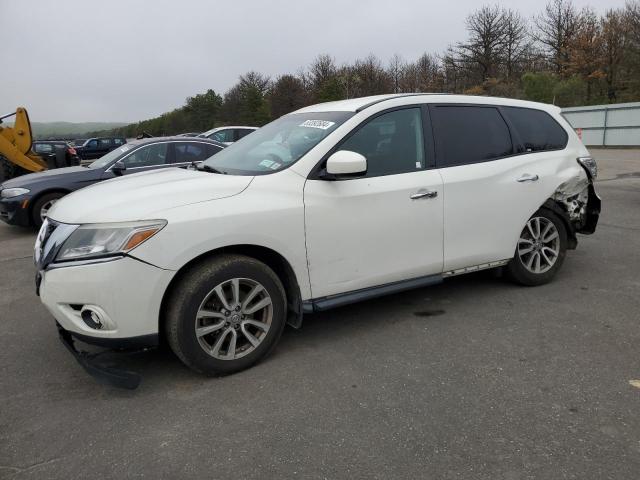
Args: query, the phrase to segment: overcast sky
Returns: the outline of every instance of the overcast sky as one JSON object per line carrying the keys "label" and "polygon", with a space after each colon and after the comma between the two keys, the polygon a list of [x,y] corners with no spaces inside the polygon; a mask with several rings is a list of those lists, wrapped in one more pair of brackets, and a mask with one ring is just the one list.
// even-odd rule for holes
{"label": "overcast sky", "polygon": [[[483,3],[476,0],[360,0],[223,0],[108,0],[0,0],[0,113],[9,112],[17,106],[27,106],[32,121],[135,121],[149,118],[182,105],[186,97],[212,88],[222,94],[246,71],[255,70],[273,76],[296,71],[306,66],[320,53],[329,53],[340,63],[373,53],[386,62],[396,52],[411,61],[424,52],[441,52],[450,44],[464,38],[464,17]],[[528,0],[503,0],[495,3],[520,11],[528,19],[540,11],[545,3]],[[598,12],[624,5],[624,0],[573,0],[577,6],[591,5]]]}

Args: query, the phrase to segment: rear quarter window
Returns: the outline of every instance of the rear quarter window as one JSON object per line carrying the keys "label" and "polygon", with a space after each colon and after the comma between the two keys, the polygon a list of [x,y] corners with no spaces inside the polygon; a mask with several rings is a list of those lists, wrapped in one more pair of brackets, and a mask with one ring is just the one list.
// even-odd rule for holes
{"label": "rear quarter window", "polygon": [[568,136],[566,132],[551,115],[544,111],[535,109],[515,107],[503,107],[502,109],[516,132],[524,148],[525,152],[535,152],[562,149],[566,147],[568,140]]}

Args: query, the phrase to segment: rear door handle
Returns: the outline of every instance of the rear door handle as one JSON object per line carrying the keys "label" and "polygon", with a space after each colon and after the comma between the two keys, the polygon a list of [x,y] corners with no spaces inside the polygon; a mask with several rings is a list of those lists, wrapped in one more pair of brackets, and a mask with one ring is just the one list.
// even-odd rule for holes
{"label": "rear door handle", "polygon": [[540,176],[536,175],[533,175],[526,173],[517,179],[517,182],[533,182],[538,180]]}
{"label": "rear door handle", "polygon": [[436,191],[424,190],[422,189],[417,192],[411,195],[410,198],[413,200],[424,198],[433,198],[437,197],[438,192]]}

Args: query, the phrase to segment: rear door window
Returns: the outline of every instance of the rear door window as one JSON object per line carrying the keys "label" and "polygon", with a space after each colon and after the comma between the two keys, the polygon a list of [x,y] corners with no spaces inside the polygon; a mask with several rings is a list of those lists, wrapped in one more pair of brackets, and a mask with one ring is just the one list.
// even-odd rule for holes
{"label": "rear door window", "polygon": [[437,165],[441,167],[447,167],[488,161],[508,156],[514,153],[510,132],[508,127],[497,108],[489,106],[440,105],[432,108],[436,141],[437,155]]}
{"label": "rear door window", "polygon": [[517,133],[520,141],[521,141],[526,152],[533,152],[563,149],[567,144],[568,136],[565,130],[546,112],[534,109],[515,107],[501,107]]}
{"label": "rear door window", "polygon": [[100,139],[99,142],[99,148],[103,149],[107,149],[111,147],[112,143],[110,139]]}
{"label": "rear door window", "polygon": [[174,143],[175,155],[174,163],[186,163],[202,161],[211,156],[208,152],[208,144],[203,143],[176,142],[178,143]]}

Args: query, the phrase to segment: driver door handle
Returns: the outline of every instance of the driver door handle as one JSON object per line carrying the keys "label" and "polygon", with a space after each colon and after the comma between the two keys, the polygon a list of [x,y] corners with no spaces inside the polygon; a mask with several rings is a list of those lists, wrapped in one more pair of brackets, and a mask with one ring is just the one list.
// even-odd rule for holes
{"label": "driver door handle", "polygon": [[413,200],[424,198],[433,198],[437,197],[438,192],[437,191],[433,191],[421,189],[417,192],[411,195],[410,198]]}
{"label": "driver door handle", "polygon": [[538,180],[540,176],[526,173],[517,179],[517,182],[533,182]]}

